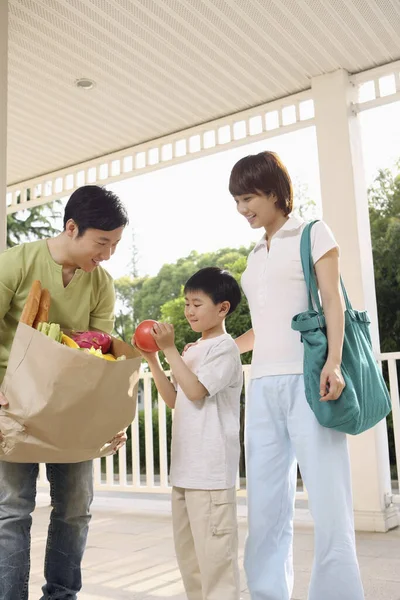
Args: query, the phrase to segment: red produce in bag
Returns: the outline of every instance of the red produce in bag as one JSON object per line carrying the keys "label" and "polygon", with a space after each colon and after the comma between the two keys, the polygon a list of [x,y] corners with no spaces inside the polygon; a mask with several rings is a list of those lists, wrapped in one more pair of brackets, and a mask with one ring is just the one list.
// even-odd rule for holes
{"label": "red produce in bag", "polygon": [[92,331],[88,331],[84,332],[71,332],[70,337],[77,343],[80,348],[88,348],[86,349],[94,348],[98,351],[100,349],[103,354],[107,354],[110,349],[112,340],[111,336],[107,334],[102,332]]}

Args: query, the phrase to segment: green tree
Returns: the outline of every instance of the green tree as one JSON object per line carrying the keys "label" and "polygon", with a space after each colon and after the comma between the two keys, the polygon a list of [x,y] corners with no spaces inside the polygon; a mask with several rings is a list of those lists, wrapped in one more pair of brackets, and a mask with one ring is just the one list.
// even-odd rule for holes
{"label": "green tree", "polygon": [[[193,251],[186,257],[180,259],[174,264],[167,264],[163,266],[155,277],[133,277],[129,275],[116,280],[115,285],[117,302],[115,332],[123,340],[129,342],[136,327],[140,322],[146,319],[164,320],[174,324],[176,345],[179,351],[183,350],[185,344],[194,341],[198,338],[198,334],[193,332],[184,315],[184,308],[183,287],[188,278],[199,269],[208,266],[218,266],[229,270],[240,284],[240,278],[246,266],[246,259],[253,246],[249,247],[226,248],[214,252],[202,254]],[[251,327],[250,317],[246,299],[243,295],[242,301],[235,311],[227,320],[227,330],[232,336],[236,337]],[[250,362],[250,352],[242,357],[244,363]],[[164,367],[168,368],[162,354],[161,359]]]}
{"label": "green tree", "polygon": [[[193,332],[184,315],[183,282],[178,296],[173,299],[166,302],[160,307],[160,319],[173,323],[175,332],[175,339],[178,350],[181,352],[185,344],[194,341],[198,338],[198,334]],[[246,267],[246,258],[252,248],[243,248],[236,249],[227,248],[214,253],[209,253],[196,256],[197,269],[207,266],[217,266],[229,270],[231,274],[235,277],[239,284],[241,276]],[[247,301],[243,294],[240,304],[235,311],[227,318],[226,325],[227,330],[233,337],[237,337],[252,327]],[[243,356],[243,362],[246,363],[250,362],[250,353]],[[193,254],[186,258],[190,262],[193,260]],[[196,270],[194,267],[192,273]]]}
{"label": "green tree", "polygon": [[116,296],[116,306],[115,333],[124,341],[130,343],[135,328],[139,321],[136,317],[136,303],[135,296],[137,292],[142,286],[147,277],[139,277],[139,270],[138,266],[139,256],[138,250],[136,244],[136,233],[132,229],[130,247],[131,255],[128,264],[128,275],[122,277],[114,281]]}
{"label": "green tree", "polygon": [[61,228],[59,222],[61,218],[61,214],[57,209],[59,204],[58,200],[50,205],[42,205],[7,215],[7,246],[8,248],[22,243],[53,236],[59,234]]}
{"label": "green tree", "polygon": [[[396,173],[388,169],[380,170],[373,184],[369,190],[369,208],[374,267],[381,349],[384,352],[398,351],[400,347],[400,263],[398,259],[400,251],[400,160],[397,166]],[[395,447],[392,415],[390,414],[387,420],[390,458],[392,467],[392,477],[396,479],[395,458]],[[384,369],[384,374],[387,380],[387,369]],[[397,370],[400,376],[400,364]]]}
{"label": "green tree", "polygon": [[115,333],[124,341],[130,343],[135,328],[140,321],[136,317],[136,305],[135,296],[142,286],[146,278],[134,277],[128,275],[115,280],[116,304]]}
{"label": "green tree", "polygon": [[315,202],[310,196],[308,186],[309,185],[298,179],[293,181],[294,194],[293,209],[293,214],[307,221],[318,218],[318,213],[317,206]]}
{"label": "green tree", "polygon": [[179,297],[181,293],[181,288],[191,275],[201,268],[208,266],[218,266],[222,268],[229,268],[240,258],[244,259],[243,266],[250,249],[242,247],[238,249],[226,248],[213,252],[201,254],[194,251],[187,256],[178,260],[175,264],[165,264],[155,277],[148,277],[144,280],[141,288],[135,296],[135,317],[140,321],[148,318],[157,320],[161,318],[161,307],[167,302]]}
{"label": "green tree", "polygon": [[[398,258],[400,254],[400,173],[395,174],[389,169],[379,170],[377,177],[369,190],[369,208],[376,289],[381,346],[383,352],[399,351],[400,346],[400,262]],[[400,171],[400,161],[397,165],[397,170]]]}
{"label": "green tree", "polygon": [[130,274],[133,278],[137,278],[139,275],[139,253],[136,242],[136,233],[134,229],[132,229],[131,234],[131,242],[130,246],[131,256],[128,266]]}

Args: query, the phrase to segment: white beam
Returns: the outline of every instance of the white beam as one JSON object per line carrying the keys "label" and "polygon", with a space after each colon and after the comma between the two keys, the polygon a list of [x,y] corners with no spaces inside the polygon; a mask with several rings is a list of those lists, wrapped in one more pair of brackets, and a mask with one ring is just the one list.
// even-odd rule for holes
{"label": "white beam", "polygon": [[[28,180],[11,182],[7,190],[9,201],[7,210],[9,214],[22,210],[49,203],[58,198],[68,196],[78,187],[86,183],[109,184],[191,160],[235,148],[254,141],[264,140],[304,128],[315,124],[312,93],[310,89],[301,92],[181,131],[109,154],[32,178]],[[375,91],[373,98],[360,101],[354,100],[353,108],[356,112],[396,101],[399,97],[400,89],[400,60],[353,75],[352,80],[357,87],[371,83]],[[395,84],[394,90],[386,90],[382,97],[380,90],[380,80],[393,77]]]}
{"label": "white beam", "polygon": [[0,197],[2,200],[0,203],[0,251],[4,250],[6,246],[7,214],[6,207],[7,173],[6,175],[7,159],[7,117],[8,55],[8,1],[0,1]]}
{"label": "white beam", "polygon": [[[323,216],[334,232],[341,249],[341,270],[355,309],[368,309],[372,320],[371,332],[375,352],[379,353],[379,335],[366,184],[364,173],[359,120],[354,110],[354,104],[357,100],[357,88],[352,84],[346,71],[340,70],[334,73],[314,78],[312,82],[319,160]],[[399,524],[396,507],[387,506],[387,499],[391,497],[390,470],[386,424],[384,420],[373,429],[359,436],[349,437],[352,467],[354,506],[356,527],[365,530],[385,531]]]}
{"label": "white beam", "polygon": [[231,115],[125,149],[25,181],[12,183],[7,190],[11,201],[7,209],[9,213],[48,203],[60,197],[68,196],[78,187],[86,183],[104,185],[120,181],[160,169],[241,146],[250,143],[298,130],[313,125],[313,107],[310,90],[309,90]]}

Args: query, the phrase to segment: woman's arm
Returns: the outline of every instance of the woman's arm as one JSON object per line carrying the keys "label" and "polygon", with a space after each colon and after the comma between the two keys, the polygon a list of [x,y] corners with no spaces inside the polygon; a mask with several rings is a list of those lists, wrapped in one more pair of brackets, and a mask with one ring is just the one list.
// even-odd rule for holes
{"label": "woman's arm", "polygon": [[340,288],[339,252],[337,248],[333,248],[320,258],[315,265],[316,276],[321,295],[322,303],[326,320],[328,344],[328,356],[321,374],[320,387],[321,401],[337,400],[341,394],[345,385],[341,371],[342,351],[344,335],[344,312]]}
{"label": "woman's arm", "polygon": [[254,334],[253,329],[251,329],[246,332],[237,338],[235,340],[241,354],[253,350],[254,342]]}

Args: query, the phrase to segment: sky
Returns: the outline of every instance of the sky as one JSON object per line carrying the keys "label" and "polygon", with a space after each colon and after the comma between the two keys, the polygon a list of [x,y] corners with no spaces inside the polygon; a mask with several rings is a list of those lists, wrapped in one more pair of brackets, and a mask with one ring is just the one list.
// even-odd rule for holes
{"label": "sky", "polygon": [[[261,230],[252,230],[245,219],[238,214],[227,187],[231,168],[240,157],[265,150],[277,151],[289,171],[295,186],[306,186],[310,197],[319,205],[320,201],[320,189],[316,139],[314,126],[301,130],[162,169],[108,186],[119,195],[128,208],[130,223],[115,255],[105,266],[114,278],[128,274],[131,255],[132,230],[138,255],[137,265],[140,275],[155,276],[164,263],[172,263],[194,250],[200,253],[212,251],[225,247],[247,246],[261,237]],[[371,184],[379,168],[392,167],[400,157],[400,101],[392,104],[360,113],[365,172],[367,185]]]}

